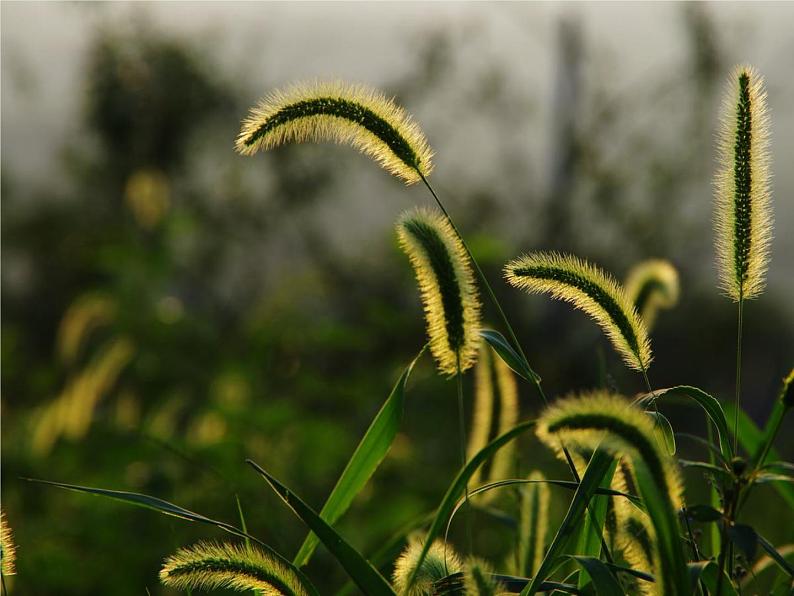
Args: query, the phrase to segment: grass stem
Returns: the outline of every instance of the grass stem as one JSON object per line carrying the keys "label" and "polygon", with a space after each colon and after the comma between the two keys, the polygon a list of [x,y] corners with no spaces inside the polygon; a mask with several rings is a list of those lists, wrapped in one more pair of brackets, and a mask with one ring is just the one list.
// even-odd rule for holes
{"label": "grass stem", "polygon": [[740,292],[738,307],[737,341],[736,356],[736,377],[734,423],[734,453],[737,453],[738,441],[738,424],[740,403],[741,385],[741,369],[742,347],[743,323],[743,309],[744,299]]}

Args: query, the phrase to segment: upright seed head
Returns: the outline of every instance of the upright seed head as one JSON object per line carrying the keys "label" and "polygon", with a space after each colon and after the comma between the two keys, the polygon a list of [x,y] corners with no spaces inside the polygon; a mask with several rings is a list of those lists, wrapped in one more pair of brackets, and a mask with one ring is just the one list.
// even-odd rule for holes
{"label": "upright seed head", "polygon": [[510,284],[531,293],[548,293],[554,298],[566,301],[589,315],[599,324],[629,368],[639,371],[647,369],[652,359],[647,330],[623,288],[610,276],[600,269],[574,256],[540,252],[523,256],[505,265],[505,277]]}
{"label": "upright seed head", "polygon": [[679,292],[679,282],[678,273],[674,266],[666,260],[658,259],[650,259],[636,265],[629,271],[625,283],[626,292],[630,301],[634,305],[647,328],[651,329],[658,310],[672,308],[678,302]]}
{"label": "upright seed head", "polygon": [[295,571],[271,555],[253,547],[229,544],[200,543],[192,547],[180,549],[165,561],[160,573],[160,580],[166,586],[180,590],[200,590],[229,589],[239,591],[255,590],[267,596],[306,596],[306,591]]}
{"label": "upright seed head", "polygon": [[731,75],[725,97],[718,145],[719,165],[715,180],[715,215],[716,251],[721,287],[734,301],[753,298],[761,294],[765,285],[765,275],[769,260],[772,229],[771,191],[770,187],[769,122],[763,78],[753,67],[739,66]]}
{"label": "upright seed head", "polygon": [[518,574],[531,577],[537,572],[541,565],[543,559],[548,527],[550,492],[548,484],[544,483],[546,479],[541,471],[533,471],[528,478],[538,482],[528,483],[522,488],[519,527],[520,534],[518,554],[519,565]]}
{"label": "upright seed head", "polygon": [[236,150],[243,155],[252,155],[261,149],[267,150],[288,142],[312,142],[328,140],[349,144],[376,160],[380,165],[409,184],[415,183],[428,176],[432,170],[432,152],[420,128],[406,112],[380,92],[362,85],[352,85],[339,82],[314,82],[298,84],[270,94],[253,107],[244,121],[236,142]]}
{"label": "upright seed head", "polygon": [[463,563],[452,548],[441,540],[436,540],[431,546],[415,574],[413,583],[409,586],[408,581],[414,572],[419,557],[423,549],[423,543],[416,539],[411,539],[403,552],[395,563],[393,575],[393,585],[397,593],[406,596],[430,596],[434,593],[434,583],[446,577],[463,570]]}
{"label": "upright seed head", "polygon": [[469,369],[476,361],[479,343],[480,309],[477,292],[468,255],[462,243],[445,217],[438,212],[425,209],[416,209],[406,213],[398,220],[396,228],[400,244],[413,265],[423,300],[431,351],[441,373],[451,376]]}

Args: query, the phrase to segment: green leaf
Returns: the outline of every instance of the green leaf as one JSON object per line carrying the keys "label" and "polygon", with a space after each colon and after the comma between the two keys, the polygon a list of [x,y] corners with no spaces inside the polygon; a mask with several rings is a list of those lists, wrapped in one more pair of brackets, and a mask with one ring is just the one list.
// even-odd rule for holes
{"label": "green leaf", "polygon": [[718,521],[723,518],[721,512],[708,505],[694,505],[686,508],[686,512],[689,518],[698,522],[711,522]]}
{"label": "green leaf", "polygon": [[792,578],[794,578],[794,568],[774,546],[766,539],[762,536],[756,533],[757,542],[766,552],[781,568],[786,573]]}
{"label": "green leaf", "polygon": [[251,459],[245,461],[254,468],[293,511],[318,537],[330,552],[344,568],[350,577],[365,594],[375,596],[395,594],[389,584],[372,565],[312,509],[293,492],[268,473]]}
{"label": "green leaf", "polygon": [[722,468],[707,462],[679,459],[678,461],[681,466],[685,468],[694,468],[706,471],[718,478],[721,478],[727,482],[731,482],[733,478],[732,473]]}
{"label": "green leaf", "polygon": [[[763,446],[764,434],[744,412],[740,409],[738,423],[738,441],[748,453],[753,455],[759,454]],[[788,483],[781,482],[772,484],[779,494],[786,502],[790,508],[794,508],[794,486]],[[773,460],[781,459],[774,447],[770,447],[767,456]],[[726,412],[728,416],[732,416],[734,412],[734,406],[731,404],[726,404]]]}
{"label": "green leaf", "polygon": [[[717,579],[719,572],[719,567],[713,560],[693,562],[687,565],[692,591],[695,595],[697,588],[697,583],[702,581],[710,594],[716,595],[717,583]],[[736,590],[727,574],[723,570],[723,578],[721,591],[723,596],[737,596]]]}
{"label": "green leaf", "polygon": [[[414,365],[424,352],[424,347],[403,372],[380,410],[374,419],[346,466],[320,513],[320,517],[332,526],[349,507],[355,497],[367,483],[388,452],[398,431],[402,419],[405,397],[405,387]],[[302,567],[308,563],[319,542],[316,534],[310,533],[304,541],[293,561],[296,566]]]}
{"label": "green leaf", "polygon": [[676,452],[676,444],[672,427],[669,419],[659,412],[649,411],[645,413],[654,420],[654,434],[656,439],[669,455],[673,456]]}
{"label": "green leaf", "polygon": [[[575,552],[581,555],[597,558],[601,556],[602,544],[602,539],[606,518],[609,499],[602,496],[597,496],[598,491],[596,491],[580,528],[576,543],[576,548]],[[615,470],[618,462],[614,457],[611,469],[605,474],[600,484],[599,489],[610,489]],[[584,576],[580,573],[579,588],[584,586]]]}
{"label": "green leaf", "polygon": [[430,547],[439,535],[455,506],[458,499],[463,493],[468,482],[475,470],[499,449],[520,435],[535,426],[535,421],[528,421],[518,425],[509,431],[496,438],[474,455],[458,473],[443,498],[431,525],[423,541],[424,546],[415,564],[414,571],[408,580],[407,585],[412,585],[417,571],[421,565]]}
{"label": "green leaf", "polygon": [[254,541],[268,553],[296,573],[301,582],[311,595],[318,596],[317,591],[305,575],[287,559],[255,537],[240,529],[230,524],[212,519],[156,497],[130,492],[81,486],[44,480],[25,478],[29,481],[65,489],[104,497],[152,510],[188,521],[202,523],[215,526],[225,531],[242,538]]}
{"label": "green leaf", "polygon": [[542,380],[538,374],[534,372],[524,358],[519,355],[507,341],[502,334],[494,330],[484,329],[480,331],[480,336],[486,340],[508,366],[517,374],[526,380],[534,383],[538,383]]}
{"label": "green leaf", "polygon": [[715,425],[718,431],[721,450],[726,461],[730,461],[733,456],[733,450],[729,438],[729,432],[725,413],[719,401],[696,387],[682,385],[670,388],[657,390],[650,394],[646,394],[639,399],[644,407],[655,399],[684,398],[695,401],[705,412]]}
{"label": "green leaf", "polygon": [[521,596],[533,596],[540,588],[540,583],[549,576],[556,565],[563,549],[581,522],[588,505],[604,477],[612,467],[613,459],[612,455],[600,450],[596,450],[592,457],[570,504],[566,515],[558,529],[554,539],[549,547],[538,571],[529,584],[521,592]]}
{"label": "green leaf", "polygon": [[[616,596],[623,593],[623,589],[608,566],[597,558],[590,556],[579,556],[573,555],[567,557],[578,563],[585,571],[589,577],[598,596]],[[580,583],[580,588],[587,584]]]}

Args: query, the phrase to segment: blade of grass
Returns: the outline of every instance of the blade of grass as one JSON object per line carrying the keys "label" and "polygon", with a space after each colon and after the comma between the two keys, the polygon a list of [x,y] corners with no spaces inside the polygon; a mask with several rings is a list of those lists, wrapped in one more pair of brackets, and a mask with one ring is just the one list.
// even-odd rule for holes
{"label": "blade of grass", "polygon": [[588,556],[570,555],[569,558],[579,564],[586,573],[590,580],[583,583],[580,579],[579,586],[580,590],[586,591],[586,585],[591,584],[598,596],[615,596],[624,592],[617,580],[608,566],[596,557]]}
{"label": "blade of grass", "polygon": [[[425,350],[425,346],[403,372],[380,410],[373,420],[342,473],[320,512],[320,517],[331,526],[341,517],[381,463],[390,449],[401,423],[404,407],[406,384],[414,366]],[[319,542],[318,536],[312,532],[305,539],[293,561],[296,566],[301,567],[308,563]]]}
{"label": "blade of grass", "polygon": [[526,380],[535,383],[540,382],[541,378],[513,348],[507,341],[502,334],[494,330],[486,329],[480,330],[480,335],[497,353],[508,366],[517,374]]}
{"label": "blade of grass", "polygon": [[356,584],[365,594],[373,596],[396,596],[389,584],[371,564],[311,508],[291,490],[281,483],[252,460],[245,460],[256,472],[260,474],[285,503],[318,537],[330,552],[337,560]]}
{"label": "blade of grass", "polygon": [[468,482],[475,470],[499,449],[512,440],[535,426],[535,421],[528,421],[518,425],[509,431],[499,436],[470,458],[466,465],[459,471],[443,498],[430,527],[423,541],[424,547],[415,563],[414,570],[407,582],[408,587],[412,585],[416,574],[435,539],[437,538],[454,508],[457,501],[463,493]]}
{"label": "blade of grass", "polygon": [[547,578],[557,563],[558,558],[575,530],[581,522],[590,501],[613,463],[613,458],[610,454],[597,450],[592,457],[576,491],[563,521],[559,527],[554,539],[549,547],[538,571],[530,583],[521,591],[521,596],[531,596],[539,590],[541,582]]}
{"label": "blade of grass", "polygon": [[187,521],[202,523],[215,526],[238,537],[256,542],[260,547],[287,567],[295,572],[302,584],[312,596],[319,596],[317,590],[303,573],[288,560],[260,540],[244,531],[230,524],[212,519],[156,497],[137,493],[82,486],[37,479],[23,478],[28,481],[73,491],[104,497],[147,509],[152,510]]}

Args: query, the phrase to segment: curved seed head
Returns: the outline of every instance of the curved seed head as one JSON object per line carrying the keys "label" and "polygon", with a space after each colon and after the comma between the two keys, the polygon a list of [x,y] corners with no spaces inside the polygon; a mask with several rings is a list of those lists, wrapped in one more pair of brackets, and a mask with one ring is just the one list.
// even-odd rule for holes
{"label": "curved seed head", "polygon": [[452,548],[441,540],[437,540],[432,544],[415,575],[413,582],[409,590],[407,583],[415,568],[417,560],[423,549],[423,543],[417,539],[412,539],[395,563],[395,568],[393,574],[393,585],[397,593],[406,596],[431,596],[434,592],[434,583],[450,575],[462,571],[463,563]]}
{"label": "curved seed head", "polygon": [[6,521],[5,513],[0,510],[0,570],[3,576],[8,576],[16,574],[15,568],[16,550],[12,532]]}
{"label": "curved seed head", "polygon": [[771,181],[769,143],[770,131],[763,77],[751,66],[741,66],[736,68],[729,79],[725,95],[718,143],[719,165],[715,180],[715,223],[717,260],[721,287],[734,301],[754,298],[762,293],[765,285],[765,275],[769,260],[773,220],[771,202]]}
{"label": "curved seed head", "polygon": [[420,128],[406,112],[380,92],[362,85],[352,85],[340,82],[314,82],[297,84],[270,94],[253,107],[244,121],[236,142],[236,150],[243,155],[251,155],[260,150],[267,150],[288,142],[314,142],[327,140],[349,144],[376,160],[386,170],[410,184],[420,181],[432,171],[432,152]]}
{"label": "curved seed head", "polygon": [[296,573],[274,557],[253,547],[232,545],[231,544],[200,543],[192,547],[180,549],[165,561],[160,573],[160,580],[164,585],[180,590],[198,590],[229,589],[239,591],[257,590],[268,596],[306,596],[306,591]]}
{"label": "curved seed head", "polygon": [[480,306],[468,255],[461,242],[448,222],[439,212],[423,209],[416,209],[403,214],[396,226],[400,244],[413,265],[423,301],[431,350],[441,373],[451,376],[469,369],[476,361],[479,346]]}
{"label": "curved seed head", "polygon": [[510,284],[531,293],[546,293],[557,299],[563,300],[586,313],[599,324],[627,365],[636,371],[647,369],[652,358],[647,330],[623,288],[609,275],[600,269],[574,256],[542,252],[526,255],[512,261],[505,266],[505,277]]}
{"label": "curved seed head", "polygon": [[668,261],[660,259],[650,259],[636,265],[629,271],[625,283],[626,295],[637,310],[647,329],[651,328],[656,317],[658,310],[671,308],[677,304],[679,296],[679,280],[678,273],[674,266]]}

